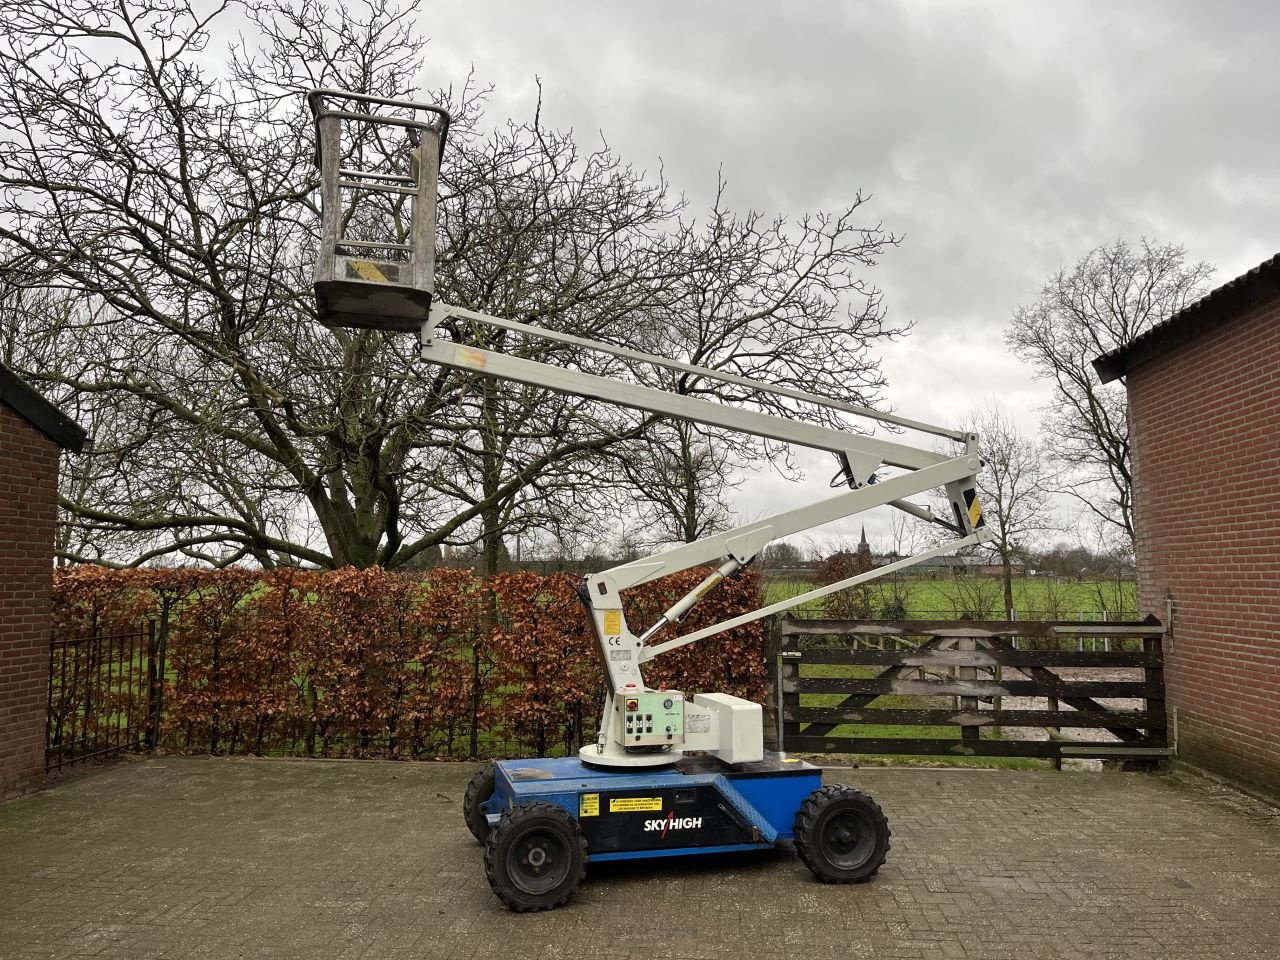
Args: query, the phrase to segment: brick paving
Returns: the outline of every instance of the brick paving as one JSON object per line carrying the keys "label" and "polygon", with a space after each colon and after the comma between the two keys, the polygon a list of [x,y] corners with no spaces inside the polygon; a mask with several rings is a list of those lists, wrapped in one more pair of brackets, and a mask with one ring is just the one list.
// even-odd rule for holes
{"label": "brick paving", "polygon": [[905,769],[832,770],[828,780],[857,784],[873,794],[889,814],[895,837],[889,860],[876,879],[863,886],[826,886],[815,882],[789,851],[663,862],[595,865],[567,909],[521,916],[502,910],[483,878],[480,850],[463,827],[458,805],[473,765],[163,758],[118,764],[0,807],[0,958],[388,958],[589,958],[593,960],[830,958],[1028,960],[1067,958],[1273,958],[1280,954],[1280,812],[1198,778],[1112,773]]}

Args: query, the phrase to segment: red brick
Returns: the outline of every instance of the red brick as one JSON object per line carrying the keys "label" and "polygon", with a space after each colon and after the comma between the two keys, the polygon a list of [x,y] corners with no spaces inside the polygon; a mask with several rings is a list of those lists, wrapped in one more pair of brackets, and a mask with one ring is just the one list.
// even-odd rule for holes
{"label": "red brick", "polygon": [[57,511],[58,445],[0,400],[0,504],[0,802],[33,790],[43,782],[47,689],[47,663],[50,628],[49,596],[52,573],[52,548]]}
{"label": "red brick", "polygon": [[1166,618],[1166,595],[1174,599],[1173,637],[1167,662],[1168,707],[1178,711],[1181,759],[1280,795],[1280,669],[1280,498],[1277,494],[1280,459],[1280,297],[1274,301],[1218,323],[1130,369],[1127,379],[1135,482],[1134,497],[1141,610]]}

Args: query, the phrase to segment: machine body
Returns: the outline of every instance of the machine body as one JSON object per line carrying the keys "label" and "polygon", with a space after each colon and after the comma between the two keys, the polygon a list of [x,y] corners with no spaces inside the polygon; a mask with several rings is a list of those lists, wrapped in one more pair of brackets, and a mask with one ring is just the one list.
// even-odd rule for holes
{"label": "machine body", "polygon": [[787,759],[772,753],[753,763],[727,766],[711,758],[686,758],[668,769],[631,772],[591,769],[574,758],[516,760],[498,762],[494,793],[486,810],[492,828],[496,828],[505,814],[524,803],[543,802],[558,806],[578,823],[593,862],[760,849],[794,838],[795,811],[821,783],[822,769],[800,760]]}

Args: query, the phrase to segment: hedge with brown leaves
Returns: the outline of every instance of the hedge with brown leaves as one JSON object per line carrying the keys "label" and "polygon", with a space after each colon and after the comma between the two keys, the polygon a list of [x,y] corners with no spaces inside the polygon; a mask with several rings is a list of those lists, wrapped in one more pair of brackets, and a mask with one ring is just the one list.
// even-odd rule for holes
{"label": "hedge with brown leaves", "polygon": [[[163,749],[199,752],[409,758],[565,753],[592,736],[605,687],[597,652],[573,584],[566,577],[509,572],[484,583],[470,571],[440,568],[418,575],[351,567],[333,572],[176,569],[116,570],[82,565],[55,573],[54,602],[55,638],[129,632],[148,619],[156,624],[151,659],[163,680],[147,703],[139,701],[137,723],[161,715],[153,740]],[[646,682],[692,691],[718,690],[760,700],[765,689],[764,629],[758,621],[670,653],[648,664]],[[749,571],[705,598],[676,630],[687,632],[759,606],[759,582]],[[694,569],[633,590],[626,616],[633,626],[648,624],[707,573]]]}

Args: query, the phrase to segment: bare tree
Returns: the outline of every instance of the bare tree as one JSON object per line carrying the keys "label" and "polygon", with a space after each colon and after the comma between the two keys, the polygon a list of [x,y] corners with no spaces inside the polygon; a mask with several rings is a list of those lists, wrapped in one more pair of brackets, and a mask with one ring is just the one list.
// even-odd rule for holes
{"label": "bare tree", "polygon": [[1018,357],[1033,365],[1039,378],[1051,380],[1056,388],[1043,429],[1054,438],[1051,452],[1064,469],[1064,490],[1085,506],[1099,522],[1131,545],[1133,537],[1130,452],[1125,393],[1119,385],[1100,385],[1090,363],[1094,358],[1127,343],[1201,296],[1213,270],[1206,262],[1188,263],[1182,246],[1155,244],[1144,237],[1136,250],[1122,240],[1090,250],[1071,270],[1061,270],[1049,279],[1035,303],[1017,308],[1004,339]]}
{"label": "bare tree", "polygon": [[984,620],[998,617],[1001,598],[1001,586],[994,578],[972,575],[958,568],[952,571],[950,576],[940,582],[940,592],[950,603],[953,615],[958,618]]}
{"label": "bare tree", "polygon": [[[414,342],[370,331],[330,331],[316,324],[307,275],[317,233],[310,122],[300,93],[311,87],[337,87],[392,98],[414,98],[424,39],[415,31],[416,6],[373,0],[361,11],[256,0],[240,8],[253,26],[223,51],[212,49],[211,29],[231,8],[168,0],[139,0],[106,7],[83,0],[0,0],[0,240],[5,349],[15,366],[95,426],[96,452],[63,488],[63,507],[75,531],[60,541],[68,558],[134,562],[175,552],[214,562],[404,565],[441,546],[480,541],[488,570],[509,538],[594,509],[606,486],[626,483],[603,459],[614,447],[651,438],[658,419],[465,372],[420,368]],[[570,134],[547,129],[539,116],[485,130],[483,93],[469,83],[434,95],[455,117],[441,175],[437,289],[457,305],[619,343],[683,353],[694,362],[870,401],[882,382],[868,345],[898,332],[886,322],[878,292],[859,277],[896,238],[864,224],[861,195],[839,212],[772,222],[715,204],[703,223],[692,220],[664,183],[628,166],[605,145],[585,153]],[[457,324],[443,332],[457,340],[651,383],[653,373],[512,334]],[[404,145],[386,144],[388,163],[404,162]],[[690,377],[683,391],[710,394],[714,387]],[[33,306],[52,296],[58,309]]]}
{"label": "bare tree", "polygon": [[[932,538],[932,532],[923,528],[921,521],[910,515],[895,511],[890,514],[889,538],[890,546],[884,561],[890,563],[919,552],[920,544]],[[908,615],[908,604],[912,591],[912,582],[908,578],[910,573],[900,570],[880,577],[873,582],[879,599],[879,614],[882,618],[894,620],[906,619]]]}
{"label": "bare tree", "polygon": [[977,484],[986,524],[995,534],[988,546],[1001,565],[1005,613],[1013,610],[1013,563],[1017,557],[1023,556],[1034,538],[1055,528],[1050,509],[1051,478],[1043,451],[1037,442],[1021,433],[1005,408],[994,400],[969,414],[962,422],[961,428],[978,434],[983,468],[978,475]]}
{"label": "bare tree", "polygon": [[734,455],[732,441],[715,432],[689,422],[677,421],[657,426],[641,443],[619,448],[618,463],[632,492],[632,501],[639,514],[645,532],[641,539],[648,546],[666,543],[692,542],[728,527],[733,514],[725,496],[728,490],[741,484],[739,461]]}
{"label": "bare tree", "polygon": [[772,543],[763,551],[762,558],[765,569],[769,571],[780,569],[800,567],[804,562],[804,556],[802,550],[794,544],[785,540],[781,540]]}

